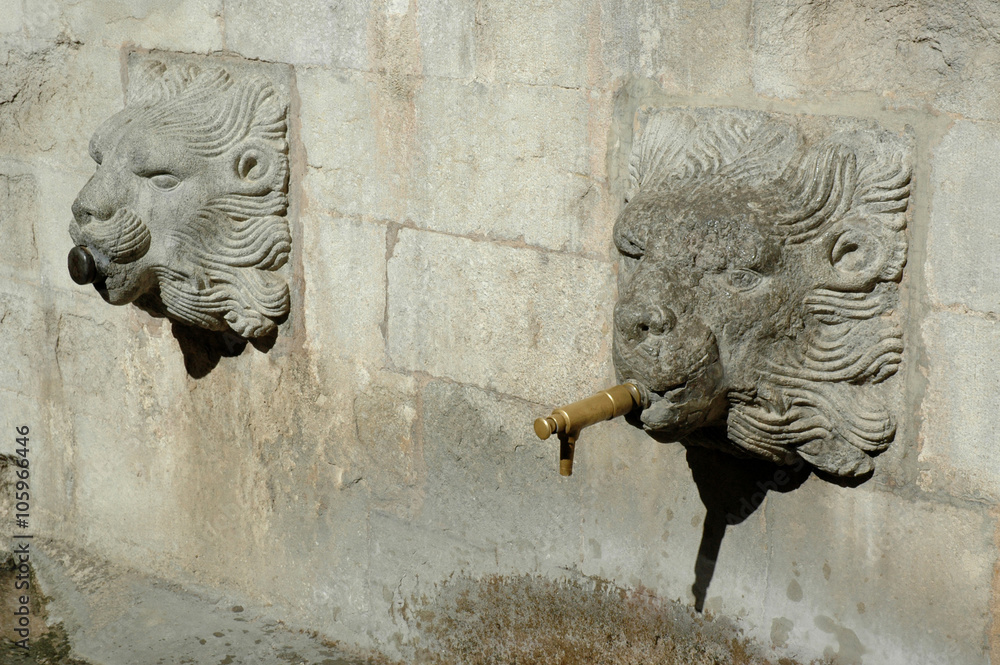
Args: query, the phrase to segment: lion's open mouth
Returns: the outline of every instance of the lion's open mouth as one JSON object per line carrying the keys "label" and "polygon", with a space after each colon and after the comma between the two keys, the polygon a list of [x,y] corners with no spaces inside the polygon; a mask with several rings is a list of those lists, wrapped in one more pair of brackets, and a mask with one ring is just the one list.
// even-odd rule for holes
{"label": "lion's open mouth", "polygon": [[641,411],[640,418],[645,430],[676,438],[680,437],[720,416],[724,412],[723,385],[724,371],[714,344],[712,350],[708,352],[682,382],[671,385],[661,390],[652,390],[638,381],[644,394],[648,396],[648,406]]}

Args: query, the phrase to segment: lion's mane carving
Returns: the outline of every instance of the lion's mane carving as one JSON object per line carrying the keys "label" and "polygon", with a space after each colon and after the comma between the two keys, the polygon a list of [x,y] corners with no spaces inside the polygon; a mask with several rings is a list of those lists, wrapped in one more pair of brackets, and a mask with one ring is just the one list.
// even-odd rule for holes
{"label": "lion's mane carving", "polygon": [[823,471],[840,476],[864,475],[874,469],[870,455],[885,449],[895,436],[895,422],[881,393],[901,362],[902,334],[895,312],[906,255],[905,231],[910,179],[908,143],[899,136],[860,124],[809,133],[797,129],[789,120],[762,113],[707,109],[642,111],[630,162],[631,192],[615,227],[615,242],[624,258],[619,301],[615,308],[614,359],[620,378],[637,380],[651,400],[639,417],[645,429],[669,440],[688,437],[780,463],[793,463],[801,457]]}
{"label": "lion's mane carving", "polygon": [[287,103],[267,78],[221,66],[199,67],[186,62],[171,65],[153,59],[130,69],[131,82],[125,109],[107,121],[92,137],[91,153],[99,168],[74,202],[70,236],[94,255],[100,277],[95,287],[113,305],[134,302],[142,308],[187,324],[213,330],[231,329],[246,338],[270,335],[289,310],[289,286],[279,270],[288,260],[291,244],[287,214]]}

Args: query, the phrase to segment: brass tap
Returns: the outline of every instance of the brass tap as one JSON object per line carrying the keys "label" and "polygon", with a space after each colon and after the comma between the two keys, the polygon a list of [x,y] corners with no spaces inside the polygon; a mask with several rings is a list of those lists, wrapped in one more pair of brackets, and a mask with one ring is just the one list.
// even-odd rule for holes
{"label": "brass tap", "polygon": [[626,414],[645,402],[637,384],[627,382],[563,407],[554,409],[550,416],[539,418],[534,421],[534,431],[542,441],[557,433],[560,443],[560,475],[571,476],[575,444],[581,430],[588,426]]}

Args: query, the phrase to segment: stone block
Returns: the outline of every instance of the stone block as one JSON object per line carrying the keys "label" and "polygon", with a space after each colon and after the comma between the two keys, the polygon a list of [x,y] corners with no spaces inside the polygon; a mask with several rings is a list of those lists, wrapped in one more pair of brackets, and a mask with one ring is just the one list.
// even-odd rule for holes
{"label": "stone block", "polygon": [[1000,428],[1000,416],[996,408],[996,396],[1000,390],[1000,379],[991,360],[1000,356],[1000,322],[975,316],[938,312],[930,315],[923,324],[922,335],[926,348],[927,386],[920,412],[920,442],[921,484],[928,489],[945,489],[949,494],[981,499],[1000,500],[1000,450],[995,439]]}
{"label": "stone block", "polygon": [[39,206],[38,183],[32,174],[12,174],[0,173],[0,237],[6,238],[0,249],[0,269],[15,280],[37,282],[39,278],[38,269],[38,248],[33,227],[38,220]]}
{"label": "stone block", "polygon": [[475,74],[477,51],[476,38],[477,34],[476,5],[465,0],[442,0],[431,3],[417,3],[417,24],[419,33],[423,75],[460,79],[471,79]]}
{"label": "stone block", "polygon": [[368,22],[371,0],[349,0],[338,2],[323,0],[308,0],[295,3],[294,7],[265,0],[245,0],[238,3],[227,3],[225,10],[225,40],[228,48],[248,58],[291,63],[295,65],[313,64],[360,70],[368,68]]}
{"label": "stone block", "polygon": [[474,388],[443,381],[431,381],[422,392],[422,443],[427,476],[419,522],[493,552],[501,572],[560,574],[560,569],[580,560],[580,482],[558,476],[558,444],[555,440],[539,441],[530,428],[540,409],[520,401],[506,398]]}
{"label": "stone block", "polygon": [[302,141],[306,149],[308,168],[304,176],[305,210],[314,210],[332,215],[369,216],[384,219],[391,204],[390,195],[377,161],[379,138],[373,118],[372,97],[375,89],[368,76],[360,72],[333,71],[319,68],[304,68],[297,71],[297,84],[301,101],[300,113]]}
{"label": "stone block", "polygon": [[25,3],[24,23],[29,36],[52,39],[64,33],[73,40],[88,44],[97,44],[116,49],[128,44],[143,48],[205,53],[223,49],[223,0],[141,0],[128,2],[96,0],[40,0]]}
{"label": "stone block", "polygon": [[306,327],[311,351],[320,359],[332,356],[366,362],[379,366],[385,361],[384,340],[381,329],[385,315],[385,263],[386,243],[384,226],[360,221],[308,213],[303,220],[303,256],[305,291],[304,301]]}
{"label": "stone block", "polygon": [[388,348],[392,364],[402,369],[424,372],[547,404],[578,399],[610,381],[609,326],[615,274],[610,264],[577,257],[511,247],[409,229],[401,229],[388,268]]}
{"label": "stone block", "polygon": [[729,93],[736,89],[750,87],[751,56],[750,0],[680,0],[668,3],[650,3],[639,0],[606,0],[601,3],[601,26],[602,52],[607,73],[614,77],[646,76],[656,79],[667,92]]}
{"label": "stone block", "polygon": [[371,74],[310,69],[297,73],[302,102],[302,134],[309,166],[305,179],[307,205],[333,215],[357,215],[404,222],[449,233],[510,240],[558,250],[604,253],[610,222],[602,222],[603,188],[590,177],[587,96],[581,91],[518,85],[470,83],[426,78],[412,90],[412,101],[398,100],[385,92],[385,82]]}
{"label": "stone block", "polygon": [[814,3],[807,0],[769,0],[753,3],[754,49],[753,80],[757,94],[789,99],[808,99],[867,91],[884,98],[886,105],[922,108],[927,103],[933,108],[977,118],[1000,118],[1000,50],[997,46],[1000,23],[1000,5],[986,0],[964,3],[940,0],[901,3],[890,0],[852,0],[836,3]]}
{"label": "stone block", "polygon": [[935,303],[946,306],[961,305],[983,312],[999,312],[1000,306],[1000,228],[994,221],[995,212],[1000,206],[1000,165],[996,158],[1000,148],[1000,124],[957,121],[933,151],[931,181],[933,199],[927,245],[926,273],[930,295]]}
{"label": "stone block", "polygon": [[980,508],[910,499],[868,488],[842,488],[814,478],[794,492],[768,498],[767,511],[770,560],[767,595],[764,601],[766,620],[756,625],[765,641],[768,628],[775,646],[785,641],[794,647],[784,653],[805,660],[823,656],[839,663],[873,662],[883,665],[907,665],[918,662],[933,665],[985,665],[989,658],[984,652],[995,551],[992,520]]}
{"label": "stone block", "polygon": [[510,2],[478,3],[475,17],[476,39],[476,76],[481,79],[575,88],[587,84],[588,29],[589,4],[570,0],[532,0],[528,2]]}
{"label": "stone block", "polygon": [[8,6],[0,16],[0,33],[15,33],[21,31],[23,26],[23,7],[21,3],[15,2]]}
{"label": "stone block", "polygon": [[450,233],[520,241],[532,245],[566,251],[605,252],[608,230],[595,221],[603,190],[590,178],[587,95],[580,91],[539,87],[426,80],[416,97],[416,145],[420,146],[413,168],[409,217],[419,226]]}
{"label": "stone block", "polygon": [[44,295],[40,289],[24,284],[6,284],[0,295],[0,357],[4,358],[0,366],[0,389],[42,401],[42,387],[51,368],[46,362],[51,356],[51,347],[44,312],[38,303]]}
{"label": "stone block", "polygon": [[32,161],[39,166],[48,166],[62,172],[79,171],[89,174],[93,172],[94,164],[88,153],[89,140],[95,129],[111,114],[121,109],[123,100],[120,57],[118,51],[106,48],[58,43],[32,50],[19,47],[0,50],[0,116],[0,156]]}

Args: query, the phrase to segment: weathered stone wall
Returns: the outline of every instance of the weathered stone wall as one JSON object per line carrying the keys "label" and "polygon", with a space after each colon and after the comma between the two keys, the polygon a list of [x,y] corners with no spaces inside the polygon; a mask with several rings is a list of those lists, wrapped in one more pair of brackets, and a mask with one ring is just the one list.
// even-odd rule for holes
{"label": "weathered stone wall", "polygon": [[[0,452],[11,452],[14,425],[31,425],[36,532],[157,576],[279,607],[290,622],[344,641],[404,654],[420,636],[411,609],[448,577],[577,571],[693,603],[696,568],[706,609],[734,618],[781,656],[871,664],[983,664],[1000,659],[1000,463],[997,356],[1000,351],[1000,5],[990,0],[841,0],[496,1],[18,0],[0,10]],[[855,488],[754,465],[751,473],[727,457],[657,443],[621,421],[586,430],[571,479],[557,476],[556,443],[534,438],[531,419],[614,382],[609,343],[618,263],[610,232],[622,204],[623,152],[636,106],[650,100],[666,105],[715,106],[866,118],[915,137],[909,256],[901,291],[905,315],[904,404],[897,440],[878,460],[874,479]],[[122,107],[127,54],[135,49],[217,54],[291,64],[295,68],[292,113],[293,310],[271,351],[221,349],[185,360],[183,333],[133,307],[114,308],[70,281],[65,269],[71,203],[94,169],[86,149],[94,128]]]}

